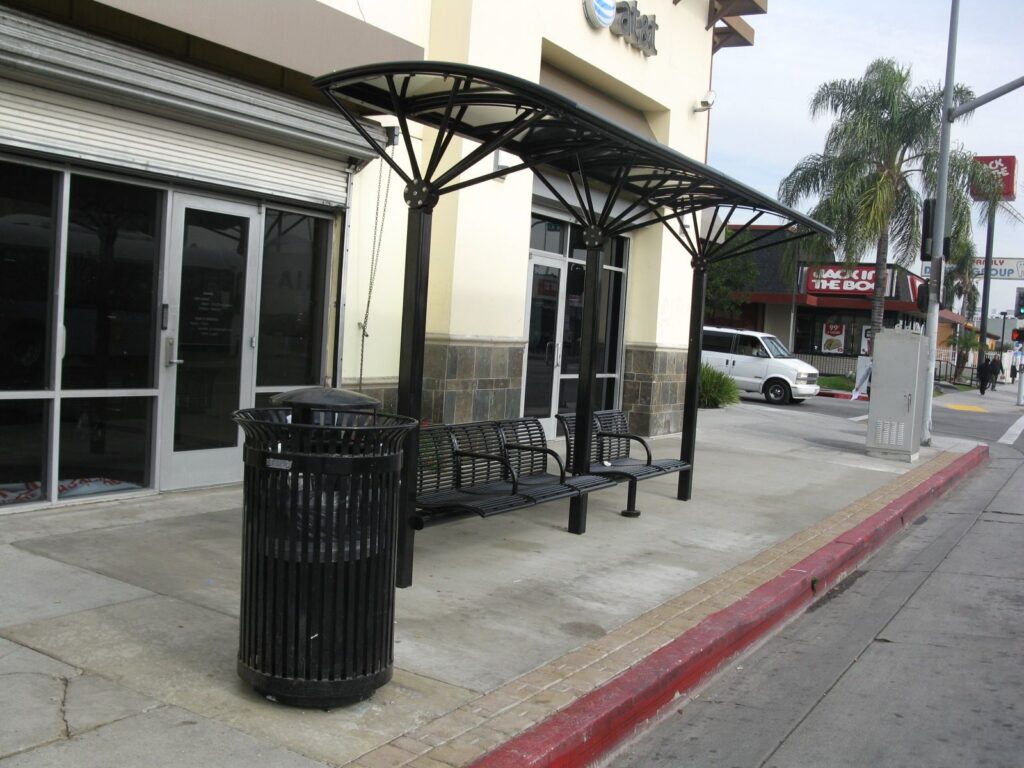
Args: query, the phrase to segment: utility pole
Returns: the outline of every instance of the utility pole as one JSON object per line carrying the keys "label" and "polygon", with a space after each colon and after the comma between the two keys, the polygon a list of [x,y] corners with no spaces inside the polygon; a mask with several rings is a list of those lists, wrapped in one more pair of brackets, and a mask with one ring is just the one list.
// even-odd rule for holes
{"label": "utility pole", "polygon": [[923,407],[924,415],[921,437],[921,444],[926,446],[931,444],[932,406],[937,348],[939,309],[943,278],[945,219],[946,215],[951,123],[947,117],[952,111],[959,9],[959,0],[952,0],[944,88],[940,135],[940,152],[932,240],[932,268],[930,278],[928,311],[926,321],[926,333],[928,349]]}
{"label": "utility pole", "polygon": [[988,212],[987,231],[982,293],[982,302],[979,334],[979,348],[983,350],[987,349],[987,339],[991,278],[995,225],[996,206],[990,203]]}
{"label": "utility pole", "polygon": [[[952,0],[940,136],[940,150],[932,242],[932,267],[929,290],[929,303],[925,333],[929,350],[924,391],[924,422],[922,430],[921,445],[931,445],[933,395],[938,329],[939,301],[941,294],[943,270],[943,249],[948,191],[948,177],[951,127],[954,120],[995,99],[1024,85],[1024,77],[1020,77],[954,109],[952,105],[959,9],[959,0]],[[982,324],[988,320],[983,312]]]}

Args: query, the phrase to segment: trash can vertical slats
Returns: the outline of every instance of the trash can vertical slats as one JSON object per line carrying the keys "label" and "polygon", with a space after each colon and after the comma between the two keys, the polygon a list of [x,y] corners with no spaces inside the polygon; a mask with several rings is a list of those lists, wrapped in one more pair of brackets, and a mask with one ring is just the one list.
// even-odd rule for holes
{"label": "trash can vertical slats", "polygon": [[283,703],[326,708],[367,696],[392,677],[393,633],[397,523],[401,489],[402,442],[417,423],[412,419],[373,412],[314,407],[307,399],[303,407],[247,409],[234,414],[246,435],[245,451],[242,586],[238,673],[260,692]]}

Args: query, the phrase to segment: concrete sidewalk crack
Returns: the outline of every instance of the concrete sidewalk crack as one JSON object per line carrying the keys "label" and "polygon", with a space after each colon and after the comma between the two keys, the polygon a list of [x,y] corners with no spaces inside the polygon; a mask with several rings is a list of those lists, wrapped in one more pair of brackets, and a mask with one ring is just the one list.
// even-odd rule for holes
{"label": "concrete sidewalk crack", "polygon": [[69,678],[61,675],[62,689],[59,710],[63,728],[63,735],[65,739],[71,739],[70,728],[67,718],[66,708],[67,700],[67,696],[69,688]]}

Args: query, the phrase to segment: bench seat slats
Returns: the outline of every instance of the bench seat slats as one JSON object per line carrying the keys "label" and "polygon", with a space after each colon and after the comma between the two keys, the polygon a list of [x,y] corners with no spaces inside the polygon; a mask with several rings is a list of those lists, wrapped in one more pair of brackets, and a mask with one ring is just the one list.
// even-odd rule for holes
{"label": "bench seat slats", "polygon": [[417,507],[424,513],[421,522],[429,522],[432,512],[437,522],[456,513],[470,513],[485,517],[530,507],[544,502],[570,498],[614,485],[614,479],[591,475],[563,476],[548,472],[549,457],[554,460],[563,474],[560,457],[548,448],[542,425],[536,418],[526,417],[519,419],[423,427],[420,432],[420,451],[417,481]]}
{"label": "bench seat slats", "polygon": [[[622,437],[599,437],[597,433],[629,434],[624,412],[616,410],[594,412],[595,423],[591,441],[591,462],[589,473],[624,479],[645,479],[649,477],[681,471],[689,468],[689,463],[673,458],[653,458],[648,466],[645,460],[630,456],[630,443],[636,441]],[[561,414],[556,417],[566,435],[567,451],[567,465],[571,467],[574,451],[575,414]]]}
{"label": "bench seat slats", "polygon": [[[640,515],[635,506],[636,485],[638,481],[677,472],[690,471],[690,465],[682,460],[670,458],[653,458],[647,443],[643,438],[629,433],[625,414],[620,410],[594,411],[594,421],[590,444],[590,463],[588,473],[629,483],[628,502],[623,514],[633,516]],[[567,465],[572,468],[575,448],[574,442],[576,419],[575,414],[560,414],[555,417],[566,437],[567,453]],[[643,459],[633,457],[630,452],[633,443],[640,445],[646,454]]]}

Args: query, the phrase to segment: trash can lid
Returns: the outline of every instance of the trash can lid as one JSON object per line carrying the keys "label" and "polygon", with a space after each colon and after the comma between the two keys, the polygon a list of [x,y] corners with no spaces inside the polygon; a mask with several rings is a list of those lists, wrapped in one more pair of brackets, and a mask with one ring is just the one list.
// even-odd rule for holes
{"label": "trash can lid", "polygon": [[376,411],[382,406],[382,402],[376,398],[356,391],[326,387],[307,387],[277,394],[269,399],[276,405],[319,408],[327,410],[361,410]]}

